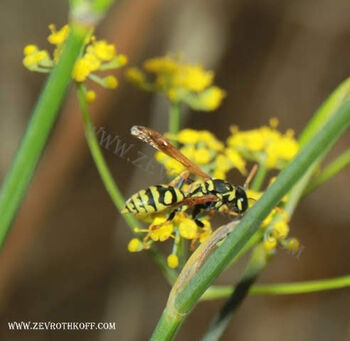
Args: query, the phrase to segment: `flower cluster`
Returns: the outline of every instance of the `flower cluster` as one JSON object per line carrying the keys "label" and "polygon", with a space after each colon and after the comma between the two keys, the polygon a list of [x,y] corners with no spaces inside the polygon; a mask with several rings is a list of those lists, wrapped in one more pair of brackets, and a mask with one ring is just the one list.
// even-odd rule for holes
{"label": "flower cluster", "polygon": [[[298,149],[298,145],[290,130],[283,134],[276,129],[278,124],[277,119],[271,119],[270,126],[264,126],[258,129],[245,131],[240,131],[236,128],[231,128],[231,133],[226,143],[219,141],[210,131],[200,131],[192,129],[185,129],[174,135],[166,135],[180,144],[179,150],[213,178],[226,179],[231,169],[237,169],[241,174],[246,175],[247,162],[256,161],[267,168],[281,168],[295,155]],[[172,237],[175,241],[172,253],[168,258],[168,265],[176,268],[178,264],[176,250],[181,238],[191,240],[193,246],[196,241],[202,242],[212,233],[210,222],[211,215],[206,215],[202,221],[205,227],[199,228],[193,220],[186,215],[185,208],[182,212],[178,213],[171,222],[167,221],[167,214],[162,213],[154,218],[147,229],[137,229],[136,232],[147,233],[142,243],[139,239],[132,239],[129,244],[129,251],[134,252],[149,248],[153,242],[165,241]],[[301,244],[294,238],[288,238],[289,230],[289,217],[284,210],[276,206],[260,226],[263,231],[263,244],[266,252],[274,252],[278,245],[292,252],[296,252]],[[170,177],[185,171],[183,165],[161,152],[156,152],[155,159],[162,164]],[[262,196],[263,192],[258,192],[247,189],[247,194],[250,208]],[[188,191],[188,185],[184,185],[183,190]],[[226,212],[224,205],[221,212]],[[270,184],[275,180],[271,178]],[[282,199],[282,204],[287,198]]]}
{"label": "flower cluster", "polygon": [[[118,83],[116,78],[112,75],[108,75],[102,78],[95,74],[96,71],[102,71],[114,69],[124,66],[127,62],[126,56],[122,54],[117,54],[114,44],[109,44],[104,40],[97,41],[95,36],[91,35],[84,43],[84,48],[74,66],[72,73],[72,78],[77,82],[84,82],[88,78],[94,81],[100,85],[106,88],[112,89],[116,88]],[[52,57],[47,50],[40,50],[37,46],[32,44],[25,46],[23,63],[25,67],[31,71],[42,72],[50,72],[53,67],[57,64],[64,48],[64,44],[67,39],[70,29],[68,25],[64,25],[61,29],[57,30],[55,25],[50,25],[49,28],[51,32],[48,38],[49,43],[55,46]],[[86,98],[89,103],[93,102],[96,96],[94,92],[91,90],[86,92]]]}
{"label": "flower cluster", "polygon": [[[294,238],[287,239],[289,232],[289,217],[287,213],[282,209],[276,206],[264,220],[260,227],[264,232],[263,245],[265,250],[273,252],[277,247],[279,245],[292,252],[295,253],[298,249],[300,245],[298,241]],[[254,200],[254,202],[258,200],[263,194],[263,192],[257,192],[252,190],[248,190],[247,194],[249,198]],[[286,201],[286,197],[282,199],[282,202]]]}
{"label": "flower cluster", "polygon": [[[153,58],[146,61],[143,66],[143,70],[136,68],[129,68],[127,75],[129,80],[143,90],[158,92],[164,94],[172,103],[185,103],[195,110],[210,111],[217,109],[225,95],[225,91],[218,87],[213,85],[214,72],[204,70],[201,65],[184,63],[179,58],[175,58],[168,56],[163,57]],[[146,71],[153,76],[154,77],[147,77]]]}
{"label": "flower cluster", "polygon": [[135,228],[134,233],[144,233],[146,234],[142,242],[140,239],[136,238],[131,239],[128,245],[129,252],[136,252],[150,248],[153,242],[164,242],[171,238],[174,242],[173,248],[171,253],[167,258],[169,267],[175,268],[179,265],[177,251],[181,240],[190,240],[192,249],[194,248],[197,242],[201,243],[207,239],[212,233],[211,225],[208,217],[200,218],[204,226],[200,227],[190,218],[188,216],[186,212],[179,212],[171,222],[167,220],[167,215],[162,213],[155,216],[152,222],[147,229]]}
{"label": "flower cluster", "polygon": [[254,130],[241,131],[235,126],[231,128],[231,135],[227,141],[228,147],[233,150],[238,151],[246,160],[258,162],[261,165],[263,165],[269,169],[276,168],[281,169],[295,156],[298,151],[298,144],[294,137],[294,131],[289,128],[284,135],[276,129],[278,125],[278,120],[274,118],[270,120],[270,126],[264,126]]}
{"label": "flower cluster", "polygon": [[[227,148],[224,143],[220,141],[210,132],[205,130],[201,131],[190,129],[184,129],[175,136],[169,136],[170,138],[179,142],[183,146],[179,149],[182,153],[199,166],[206,172],[214,178],[226,179],[226,175],[231,169],[236,168],[244,175],[246,174],[246,163],[239,153],[234,150]],[[177,161],[167,156],[161,152],[157,152],[155,156],[156,160],[164,165],[169,175],[177,174],[183,171],[184,167]]]}

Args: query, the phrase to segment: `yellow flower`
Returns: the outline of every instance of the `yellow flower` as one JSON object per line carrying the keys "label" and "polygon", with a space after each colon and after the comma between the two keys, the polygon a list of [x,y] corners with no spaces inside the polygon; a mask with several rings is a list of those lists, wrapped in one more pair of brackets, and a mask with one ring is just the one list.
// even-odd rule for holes
{"label": "yellow flower", "polygon": [[131,252],[137,252],[142,250],[143,248],[142,244],[139,239],[135,238],[134,238],[130,240],[128,244],[128,251]]}
{"label": "yellow flower", "polygon": [[[83,47],[81,50],[81,55],[76,62],[73,68],[72,77],[76,82],[84,82],[90,75],[93,71],[101,71],[115,69],[125,65],[127,61],[127,57],[121,54],[117,55],[114,44],[109,44],[104,40],[97,41],[94,36],[89,35],[84,41]],[[57,31],[55,25],[50,25],[49,28],[51,32],[47,40],[56,47],[53,52],[53,58],[51,58],[48,52],[44,50],[39,50],[37,46],[32,44],[26,46],[23,51],[24,55],[23,63],[25,67],[32,71],[45,72],[50,72],[53,66],[57,64],[63,51],[64,43],[68,36],[70,28],[67,24]],[[106,88],[112,89],[116,88],[118,83],[116,78],[111,75],[101,78],[94,74],[89,78]],[[90,103],[95,99],[96,95],[91,92],[86,96],[86,100]]]}
{"label": "yellow flower", "polygon": [[203,219],[202,222],[204,225],[204,227],[200,229],[199,234],[199,239],[200,243],[204,242],[212,233],[212,230],[211,225],[209,220]]}
{"label": "yellow flower", "polygon": [[276,248],[277,244],[277,242],[276,238],[275,238],[271,236],[270,237],[265,240],[264,240],[263,244],[264,248],[268,251],[270,251]]}
{"label": "yellow flower", "polygon": [[78,59],[74,66],[72,74],[73,79],[78,82],[81,82],[85,81],[88,76],[89,76],[91,72],[98,70],[101,64],[99,60],[96,57],[96,56],[90,53],[86,53],[82,58]]}
{"label": "yellow flower", "polygon": [[87,48],[87,51],[94,54],[94,55],[102,61],[110,61],[115,57],[116,53],[115,46],[112,44],[108,44],[105,40],[101,40],[95,42]]}
{"label": "yellow flower", "polygon": [[91,71],[89,63],[86,59],[82,58],[80,59],[78,59],[74,66],[72,73],[72,77],[75,81],[80,82],[82,82],[86,80],[86,79],[89,75]]}
{"label": "yellow flower", "polygon": [[168,170],[170,175],[173,174],[179,174],[185,170],[185,168],[182,164],[175,160],[171,158],[169,158],[164,165],[165,165],[166,169]]}
{"label": "yellow flower", "polygon": [[86,53],[83,57],[83,58],[87,63],[90,70],[90,72],[98,70],[100,68],[101,64],[100,60],[93,54],[91,53]]}
{"label": "yellow flower", "polygon": [[129,76],[128,79],[138,86],[142,83],[141,89],[149,91],[159,92],[166,96],[173,103],[184,102],[192,108],[198,110],[214,110],[219,106],[224,95],[224,91],[215,86],[211,86],[214,76],[214,72],[204,70],[202,66],[197,64],[190,64],[182,62],[178,57],[165,56],[150,59],[144,62],[143,67],[146,71],[154,74],[152,81],[147,81],[145,76],[140,74],[140,71],[133,70]]}
{"label": "yellow flower", "polygon": [[226,148],[225,151],[225,153],[227,157],[235,168],[237,168],[242,174],[246,174],[246,162],[236,150],[230,148]]}
{"label": "yellow flower", "polygon": [[185,218],[179,225],[179,231],[181,236],[186,239],[194,239],[197,237],[197,233],[198,227],[196,223],[191,219]]}
{"label": "yellow flower", "polygon": [[201,164],[205,164],[209,163],[210,159],[211,159],[211,155],[208,149],[204,148],[200,148],[196,150],[194,154],[194,161],[197,163]]}
{"label": "yellow flower", "polygon": [[110,75],[106,77],[105,76],[104,81],[105,87],[109,89],[113,89],[117,87],[118,83],[117,78],[112,75]]}
{"label": "yellow flower", "polygon": [[195,159],[195,154],[196,156],[197,151],[193,145],[186,145],[180,149],[183,154],[190,159]]}
{"label": "yellow flower", "polygon": [[168,56],[164,56],[166,57],[159,57],[150,59],[145,62],[143,66],[146,71],[156,73],[172,73],[178,70],[179,67],[176,61],[170,57]]}
{"label": "yellow flower", "polygon": [[199,131],[200,135],[200,141],[201,141],[205,142],[209,149],[212,149],[216,151],[220,151],[224,149],[224,147],[223,143],[216,138],[211,132],[203,130],[205,131]]}
{"label": "yellow flower", "polygon": [[26,56],[31,55],[38,51],[38,47],[37,46],[33,44],[28,44],[30,45],[26,45],[23,51],[24,55]]}
{"label": "yellow flower", "polygon": [[300,247],[300,243],[296,238],[292,238],[288,240],[286,245],[285,246],[287,249],[288,250],[294,253],[298,252],[298,251]]}
{"label": "yellow flower", "polygon": [[177,268],[179,263],[178,257],[174,254],[170,254],[167,258],[167,262],[169,267],[172,268]]}
{"label": "yellow flower", "polygon": [[220,170],[224,172],[228,171],[230,168],[230,164],[228,160],[224,155],[220,154],[216,157],[215,162],[217,171],[218,170]]}
{"label": "yellow flower", "polygon": [[52,65],[52,61],[47,51],[45,50],[40,50],[34,45],[28,45],[24,48],[24,52],[23,50],[25,56],[23,60],[23,65],[30,70],[35,71],[48,71],[49,69]]}
{"label": "yellow flower", "polygon": [[201,135],[199,131],[192,129],[183,129],[178,133],[177,138],[178,141],[183,144],[193,144],[197,143],[200,138]]}
{"label": "yellow flower", "polygon": [[70,30],[68,25],[64,25],[59,31],[56,31],[56,29],[55,25],[51,24],[50,26],[49,24],[49,28],[52,33],[48,36],[48,42],[54,45],[59,45],[63,43],[67,38]]}
{"label": "yellow flower", "polygon": [[212,71],[207,71],[203,70],[202,66],[198,65],[185,65],[180,69],[181,71],[176,76],[174,80],[174,85],[181,86],[188,89],[189,91],[200,92],[209,86],[212,82],[214,74]]}
{"label": "yellow flower", "polygon": [[141,85],[141,84],[145,83],[146,79],[145,75],[142,71],[137,68],[133,67],[134,68],[129,68],[126,75],[128,79],[132,82],[137,85]]}
{"label": "yellow flower", "polygon": [[282,239],[286,238],[289,232],[289,228],[287,223],[285,220],[281,220],[274,224],[272,234],[273,232],[273,236],[277,239]]}
{"label": "yellow flower", "polygon": [[214,86],[209,88],[201,94],[200,99],[201,105],[207,110],[208,110],[212,111],[217,109],[220,105],[222,101],[226,94],[226,92],[220,88],[216,86]]}
{"label": "yellow flower", "polygon": [[150,238],[154,241],[160,241],[162,242],[170,238],[172,234],[173,230],[173,225],[170,221],[169,223],[165,222],[167,218],[159,217],[157,219],[156,217],[152,224],[149,228],[149,234]]}
{"label": "yellow flower", "polygon": [[226,178],[226,174],[225,172],[221,170],[215,169],[213,172],[213,178],[218,179],[220,179],[225,180]]}
{"label": "yellow flower", "polygon": [[96,93],[92,90],[88,90],[90,91],[87,91],[85,96],[87,103],[91,104],[92,103],[94,102],[96,98]]}
{"label": "yellow flower", "polygon": [[269,122],[271,128],[277,128],[279,124],[279,122],[278,118],[274,117],[270,119]]}
{"label": "yellow flower", "polygon": [[287,131],[284,135],[275,129],[278,124],[278,120],[274,118],[270,120],[270,127],[264,126],[260,128],[246,131],[240,131],[236,128],[231,130],[232,134],[228,139],[228,143],[230,147],[240,153],[244,157],[261,163],[263,162],[267,168],[283,168],[285,164],[295,156],[298,150],[298,145],[291,131]]}

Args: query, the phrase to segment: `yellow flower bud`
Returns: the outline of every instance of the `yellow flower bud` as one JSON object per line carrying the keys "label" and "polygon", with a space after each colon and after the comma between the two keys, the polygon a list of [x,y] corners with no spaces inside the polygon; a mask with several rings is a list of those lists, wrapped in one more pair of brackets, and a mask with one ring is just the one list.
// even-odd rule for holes
{"label": "yellow flower bud", "polygon": [[104,78],[104,83],[106,87],[106,88],[111,89],[115,89],[117,87],[118,83],[117,79],[115,79],[117,78],[111,75],[108,76]]}
{"label": "yellow flower bud", "polygon": [[32,54],[38,51],[38,47],[36,45],[32,44],[25,46],[24,50],[23,51],[24,55],[27,56]]}
{"label": "yellow flower bud", "polygon": [[264,240],[263,247],[264,245],[265,250],[269,251],[275,249],[277,245],[277,241],[275,237],[270,236],[268,239]]}
{"label": "yellow flower bud", "polygon": [[169,267],[172,268],[177,268],[179,263],[178,257],[174,254],[170,254],[167,258],[167,262]]}
{"label": "yellow flower bud", "polygon": [[179,225],[179,231],[181,236],[186,239],[195,239],[197,235],[197,232],[198,228],[196,223],[191,219],[184,219]]}
{"label": "yellow flower bud", "polygon": [[90,91],[87,91],[85,96],[86,98],[87,103],[91,104],[92,103],[94,102],[96,98],[96,93],[92,90],[88,90]]}
{"label": "yellow flower bud", "polygon": [[137,252],[142,250],[143,249],[142,244],[140,240],[136,238],[134,238],[130,240],[128,244],[128,251],[131,252]]}

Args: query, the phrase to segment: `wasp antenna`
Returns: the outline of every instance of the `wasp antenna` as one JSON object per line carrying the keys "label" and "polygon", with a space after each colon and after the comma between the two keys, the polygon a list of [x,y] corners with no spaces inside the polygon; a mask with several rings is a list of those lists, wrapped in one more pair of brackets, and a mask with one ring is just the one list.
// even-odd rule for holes
{"label": "wasp antenna", "polygon": [[254,177],[258,169],[258,165],[256,163],[252,168],[249,174],[248,175],[243,187],[244,187],[246,190]]}

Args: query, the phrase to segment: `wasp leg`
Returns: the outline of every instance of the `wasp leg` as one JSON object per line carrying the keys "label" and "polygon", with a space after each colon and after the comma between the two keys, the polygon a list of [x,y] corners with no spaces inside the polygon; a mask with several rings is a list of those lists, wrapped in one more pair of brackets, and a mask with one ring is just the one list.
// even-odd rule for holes
{"label": "wasp leg", "polygon": [[201,221],[196,218],[201,211],[201,210],[205,208],[204,205],[196,205],[193,210],[192,214],[192,218],[199,227],[204,227],[204,225]]}
{"label": "wasp leg", "polygon": [[180,211],[180,208],[176,208],[176,209],[172,211],[167,219],[167,222],[172,221],[174,218],[177,212]]}

